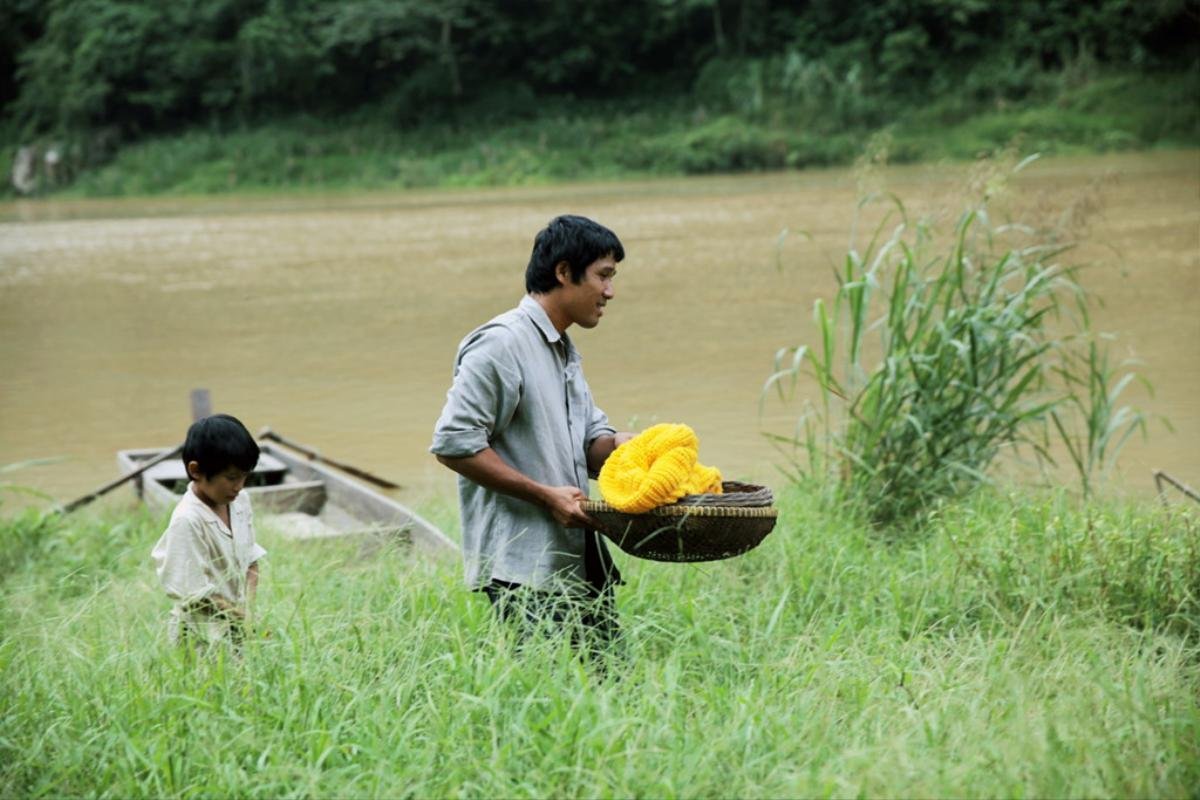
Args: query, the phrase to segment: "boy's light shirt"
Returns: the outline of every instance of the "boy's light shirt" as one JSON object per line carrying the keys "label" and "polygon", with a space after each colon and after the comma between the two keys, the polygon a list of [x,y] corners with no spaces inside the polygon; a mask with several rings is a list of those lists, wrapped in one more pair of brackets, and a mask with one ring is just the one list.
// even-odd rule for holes
{"label": "boy's light shirt", "polygon": [[232,530],[224,524],[215,512],[195,495],[192,483],[188,488],[174,510],[169,525],[151,552],[157,574],[168,596],[177,601],[170,616],[169,631],[172,641],[177,641],[184,629],[203,640],[212,641],[228,635],[228,623],[200,612],[186,612],[185,607],[203,598],[219,595],[241,608],[246,605],[246,574],[249,567],[267,554],[255,540],[252,509],[246,491],[241,492],[228,508]]}

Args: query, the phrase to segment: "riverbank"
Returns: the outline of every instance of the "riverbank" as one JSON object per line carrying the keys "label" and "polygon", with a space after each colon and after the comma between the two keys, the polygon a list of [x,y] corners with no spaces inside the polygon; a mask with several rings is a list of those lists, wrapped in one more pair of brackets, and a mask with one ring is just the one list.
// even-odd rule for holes
{"label": "riverbank", "polygon": [[[689,100],[662,102],[532,104],[513,114],[463,114],[453,121],[399,125],[388,121],[376,110],[341,119],[295,116],[235,127],[197,127],[121,145],[90,165],[73,167],[64,160],[55,181],[43,180],[36,193],[83,197],[210,194],[334,189],[365,190],[440,187],[514,186],[674,175],[746,172],[849,164],[859,157],[867,143],[885,134],[893,163],[969,159],[1014,143],[1023,151],[1054,155],[1200,145],[1199,72],[1191,71],[1158,75],[1110,74],[1073,84],[1063,76],[1054,89],[1023,102],[978,107],[950,97],[896,110],[878,124],[840,123],[835,108],[825,118],[780,107],[755,113],[714,112]],[[17,147],[13,142],[4,150],[10,164]]]}
{"label": "riverbank", "polygon": [[0,655],[5,734],[0,739],[0,796],[84,795],[101,785],[114,796],[252,795],[375,796],[1128,796],[1187,797],[1200,782],[1200,613],[1194,589],[1200,580],[1199,520],[1187,505],[1095,503],[1084,507],[1065,495],[983,492],[944,509],[923,537],[887,542],[797,490],[780,488],[781,523],[759,548],[736,560],[696,565],[659,564],[616,555],[628,583],[617,591],[629,652],[608,681],[597,681],[556,646],[535,646],[516,656],[491,621],[484,600],[463,590],[458,564],[430,564],[397,547],[363,558],[354,544],[287,542],[264,520],[261,535],[270,551],[261,583],[258,632],[241,661],[186,662],[162,640],[167,601],[158,591],[147,555],[164,521],[130,510],[47,521],[33,513],[0,519]]}

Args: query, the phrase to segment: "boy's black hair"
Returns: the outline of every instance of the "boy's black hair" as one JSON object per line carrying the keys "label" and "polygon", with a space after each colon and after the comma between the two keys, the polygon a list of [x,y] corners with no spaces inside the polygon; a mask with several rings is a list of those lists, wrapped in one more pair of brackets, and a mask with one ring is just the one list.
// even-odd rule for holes
{"label": "boy's black hair", "polygon": [[532,293],[547,293],[558,286],[554,268],[560,262],[565,261],[570,265],[572,283],[578,284],[582,279],[587,267],[599,258],[610,255],[619,263],[624,257],[624,249],[616,234],[609,229],[585,217],[573,215],[561,215],[550,221],[547,226],[536,235],[530,260],[526,269],[526,291]]}
{"label": "boy's black hair", "polygon": [[236,418],[226,414],[217,414],[196,421],[188,429],[182,452],[182,459],[186,470],[188,462],[196,461],[201,472],[208,480],[232,466],[245,472],[253,471],[259,457],[259,447],[244,425]]}

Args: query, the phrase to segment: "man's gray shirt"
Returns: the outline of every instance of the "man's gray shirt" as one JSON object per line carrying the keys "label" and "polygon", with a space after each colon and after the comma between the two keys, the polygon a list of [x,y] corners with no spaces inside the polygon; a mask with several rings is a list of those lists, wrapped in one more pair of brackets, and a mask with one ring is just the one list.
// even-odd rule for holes
{"label": "man's gray shirt", "polygon": [[[581,358],[568,337],[556,330],[542,306],[528,294],[518,306],[471,332],[459,345],[451,388],[434,433],[431,453],[454,458],[471,456],[491,446],[505,462],[533,480],[549,486],[576,486],[588,494],[587,449],[596,438],[615,433],[604,413],[596,407],[581,370]],[[544,508],[485,488],[459,475],[465,571],[466,583],[475,590],[495,579],[545,589],[581,584],[585,579],[583,529],[561,527]]]}

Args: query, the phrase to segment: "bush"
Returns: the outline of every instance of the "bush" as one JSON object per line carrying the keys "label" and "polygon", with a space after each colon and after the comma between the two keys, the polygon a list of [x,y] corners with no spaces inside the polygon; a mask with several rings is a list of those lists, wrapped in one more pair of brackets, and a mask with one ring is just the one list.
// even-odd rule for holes
{"label": "bush", "polygon": [[[1128,378],[1113,381],[1113,370],[1087,329],[1087,299],[1071,268],[1057,261],[1067,248],[1053,243],[1054,234],[1025,232],[1009,247],[996,246],[1015,229],[991,227],[987,202],[1007,178],[1002,173],[980,174],[982,200],[960,216],[951,238],[940,237],[930,222],[909,222],[899,198],[862,253],[851,250],[836,277],[838,283],[831,310],[819,299],[814,309],[818,343],[782,349],[763,393],[793,385],[805,369],[820,390],[820,407],[801,416],[795,436],[776,438],[808,455],[807,467],[798,466],[798,479],[831,479],[837,500],[861,511],[876,525],[903,527],[922,521],[942,500],[958,496],[986,480],[987,470],[1002,449],[1027,445],[1038,458],[1048,460],[1050,421],[1064,437],[1087,493],[1093,473],[1114,456],[1122,440],[1143,423],[1140,413],[1115,405]],[[1074,419],[1081,419],[1082,433],[1075,432]]]}
{"label": "bush", "polygon": [[772,131],[732,116],[723,116],[690,129],[679,130],[653,137],[625,152],[622,157],[625,166],[636,169],[697,174],[783,168],[788,165],[789,140],[782,132]]}
{"label": "bush", "polygon": [[55,517],[33,510],[27,510],[15,516],[5,518],[0,526],[0,581],[21,567],[29,560],[36,557],[45,542],[59,530],[59,525]]}

